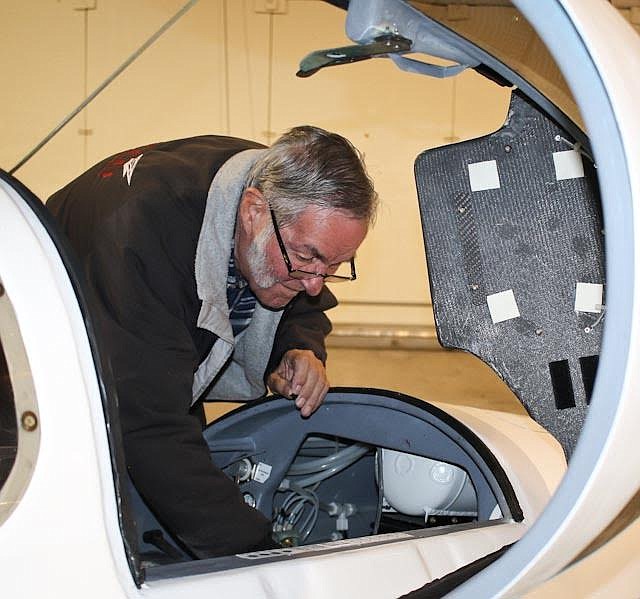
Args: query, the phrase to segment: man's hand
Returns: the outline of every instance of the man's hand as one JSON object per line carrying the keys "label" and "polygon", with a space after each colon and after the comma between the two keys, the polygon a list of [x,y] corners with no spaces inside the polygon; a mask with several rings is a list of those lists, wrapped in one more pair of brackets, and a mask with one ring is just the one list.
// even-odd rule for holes
{"label": "man's hand", "polygon": [[271,390],[287,397],[296,396],[295,404],[303,417],[308,417],[320,406],[329,388],[325,367],[312,351],[294,349],[286,352],[277,368],[268,376],[267,383]]}

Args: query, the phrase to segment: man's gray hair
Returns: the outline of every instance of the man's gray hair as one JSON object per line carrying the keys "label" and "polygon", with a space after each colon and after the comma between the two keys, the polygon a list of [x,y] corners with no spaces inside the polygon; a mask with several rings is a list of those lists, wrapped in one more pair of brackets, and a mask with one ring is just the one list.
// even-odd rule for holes
{"label": "man's gray hair", "polygon": [[313,126],[299,126],[288,131],[277,140],[254,165],[248,176],[246,187],[254,187],[260,190],[282,224],[289,224],[308,207],[343,210],[355,218],[364,220],[370,225],[374,223],[378,201],[372,182],[366,171],[360,152],[344,137]]}

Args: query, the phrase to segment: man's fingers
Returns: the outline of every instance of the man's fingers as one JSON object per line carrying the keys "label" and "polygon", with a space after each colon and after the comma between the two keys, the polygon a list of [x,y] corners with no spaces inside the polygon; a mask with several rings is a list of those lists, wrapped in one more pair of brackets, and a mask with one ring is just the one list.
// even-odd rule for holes
{"label": "man's fingers", "polygon": [[318,360],[321,367],[316,368],[308,364],[304,375],[304,384],[302,384],[296,404],[301,411],[301,415],[306,417],[312,414],[319,406],[324,398],[329,387],[324,368]]}
{"label": "man's fingers", "polygon": [[292,392],[291,385],[290,381],[283,377],[278,371],[274,371],[268,378],[267,383],[269,387],[273,392],[278,393],[285,396],[290,396]]}
{"label": "man's fingers", "polygon": [[283,357],[277,369],[268,377],[267,381],[271,390],[295,400],[295,404],[303,417],[308,417],[320,406],[329,388],[326,372],[323,364],[310,350],[289,350]]}
{"label": "man's fingers", "polygon": [[316,411],[321,404],[329,388],[327,381],[318,381],[318,383],[314,389],[299,407],[303,417],[308,417],[315,411]]}

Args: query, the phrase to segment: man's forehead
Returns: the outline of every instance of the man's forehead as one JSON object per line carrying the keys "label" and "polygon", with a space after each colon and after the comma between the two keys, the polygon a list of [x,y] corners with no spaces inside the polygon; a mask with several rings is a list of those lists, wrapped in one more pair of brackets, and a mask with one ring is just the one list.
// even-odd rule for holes
{"label": "man's forehead", "polygon": [[299,250],[303,249],[322,261],[333,260],[337,257],[344,259],[350,259],[366,235],[368,225],[365,220],[354,218],[344,211],[328,209],[307,208],[290,224],[288,234],[291,243]]}

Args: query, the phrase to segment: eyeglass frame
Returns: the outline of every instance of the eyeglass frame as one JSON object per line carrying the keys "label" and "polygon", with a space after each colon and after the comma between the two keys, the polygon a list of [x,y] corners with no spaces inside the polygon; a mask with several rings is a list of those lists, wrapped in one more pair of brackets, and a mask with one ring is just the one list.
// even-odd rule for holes
{"label": "eyeglass frame", "polygon": [[[309,278],[321,277],[326,282],[344,282],[356,280],[357,277],[354,258],[350,258],[351,276],[316,273],[299,269],[294,269],[288,254],[278,226],[274,211],[270,206],[269,209],[276,238],[284,261],[288,271],[289,275],[298,280]],[[307,275],[304,277],[296,277],[296,274]]]}

